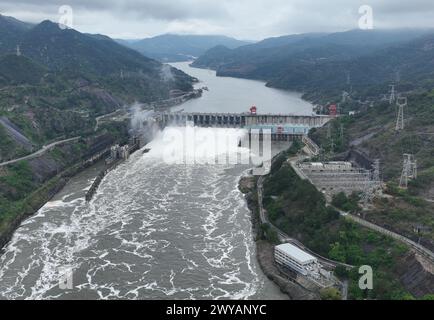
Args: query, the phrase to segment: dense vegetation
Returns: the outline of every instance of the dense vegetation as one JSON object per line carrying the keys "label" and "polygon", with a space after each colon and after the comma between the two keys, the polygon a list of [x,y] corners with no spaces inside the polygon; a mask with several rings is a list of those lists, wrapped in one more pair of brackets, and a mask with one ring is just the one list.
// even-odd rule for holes
{"label": "dense vegetation", "polygon": [[[136,51],[127,48],[104,36],[83,34],[71,29],[61,29],[57,24],[47,21],[34,26],[0,15],[0,25],[2,29],[0,33],[0,116],[13,124],[15,129],[33,144],[36,149],[50,141],[79,135],[84,136],[92,134],[96,117],[116,110],[136,101],[143,103],[168,99],[170,95],[170,90],[177,89],[188,91],[192,90],[192,78],[180,71],[170,67],[164,67],[161,63],[145,57]],[[31,152],[30,148],[23,146],[22,140],[18,139],[5,127],[0,124],[0,136],[4,138],[0,147],[0,162]],[[20,49],[21,56],[14,54],[18,45]]]}
{"label": "dense vegetation", "polygon": [[83,161],[88,159],[90,154],[95,147],[101,149],[101,143],[104,142],[103,149],[116,142],[123,144],[127,142],[128,138],[125,124],[108,124],[101,127],[98,133],[102,138],[94,138],[82,139],[77,142],[58,146],[38,158],[19,162],[5,166],[0,167],[0,236],[9,227],[11,222],[22,215],[31,214],[47,201],[52,193],[65,177],[70,177],[75,170],[80,167]]}
{"label": "dense vegetation", "polygon": [[[396,114],[396,106],[387,102],[377,102],[372,107],[360,109],[360,113],[353,116],[346,116],[340,117],[331,123],[329,128],[323,128],[311,131],[311,137],[321,145],[329,159],[338,154],[353,148],[361,151],[372,159],[380,159],[381,168],[381,177],[387,184],[386,193],[394,198],[384,198],[375,200],[375,208],[366,214],[366,218],[406,236],[416,241],[420,241],[429,248],[434,249],[434,206],[432,202],[425,200],[432,200],[434,195],[434,90],[429,90],[424,92],[410,94],[408,98],[408,106],[405,110],[406,119],[405,124],[405,131],[395,132]],[[413,154],[417,160],[418,168],[418,178],[410,182],[408,191],[397,188],[402,171],[403,163],[403,157],[405,153]],[[423,226],[425,230],[422,234],[415,231],[415,226]]]}
{"label": "dense vegetation", "polygon": [[299,178],[286,161],[279,161],[274,170],[267,178],[264,184],[264,204],[271,220],[274,224],[291,236],[301,241],[308,247],[319,254],[334,260],[357,266],[370,265],[374,271],[374,290],[367,292],[361,291],[358,286],[358,280],[361,276],[357,273],[358,267],[349,273],[342,270],[337,270],[340,276],[349,278],[349,294],[351,298],[358,299],[368,298],[373,299],[402,299],[411,296],[399,281],[398,270],[402,259],[407,255],[408,249],[404,246],[392,240],[377,233],[358,226],[342,217],[333,209],[327,206],[323,195],[310,183]]}
{"label": "dense vegetation", "polygon": [[369,88],[385,85],[386,89],[391,81],[395,81],[398,75],[401,81],[402,87],[415,88],[419,86],[429,86],[434,72],[434,66],[432,62],[434,34],[433,30],[400,30],[388,31],[376,30],[368,31],[355,30],[346,32],[330,34],[303,34],[267,39],[256,44],[245,46],[232,50],[219,47],[210,50],[194,62],[194,66],[207,68],[211,67],[217,70],[218,75],[266,80],[268,86],[299,91],[305,93],[306,98],[324,103],[339,99],[343,90],[350,91],[349,80],[354,95],[362,95]]}
{"label": "dense vegetation", "polygon": [[185,73],[146,57],[135,51],[125,47],[105,36],[84,34],[71,29],[61,29],[57,24],[47,21],[34,26],[0,14],[0,162],[16,158],[33,152],[54,141],[81,136],[81,141],[59,146],[35,159],[0,167],[0,241],[6,230],[23,217],[36,211],[65,180],[62,175],[80,165],[81,161],[90,157],[95,150],[99,152],[114,142],[128,140],[127,123],[114,124],[96,128],[96,118],[124,107],[136,101],[144,103],[164,100],[170,98],[170,91],[175,89],[191,91],[193,79]]}

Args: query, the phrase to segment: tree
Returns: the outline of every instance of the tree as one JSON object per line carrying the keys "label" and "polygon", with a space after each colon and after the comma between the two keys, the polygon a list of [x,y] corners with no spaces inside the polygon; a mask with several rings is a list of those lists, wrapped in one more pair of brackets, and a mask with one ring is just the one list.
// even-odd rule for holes
{"label": "tree", "polygon": [[270,242],[274,244],[280,244],[280,241],[277,232],[267,223],[265,223],[261,225],[261,230],[262,228],[264,238],[268,240]]}
{"label": "tree", "polygon": [[332,287],[328,288],[325,288],[320,291],[320,294],[321,300],[342,300],[342,296],[340,291],[336,288]]}

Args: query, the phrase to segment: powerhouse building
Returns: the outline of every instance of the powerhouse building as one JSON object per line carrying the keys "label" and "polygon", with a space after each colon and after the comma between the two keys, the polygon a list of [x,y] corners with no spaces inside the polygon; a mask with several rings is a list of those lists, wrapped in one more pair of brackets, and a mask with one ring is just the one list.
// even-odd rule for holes
{"label": "powerhouse building", "polygon": [[293,270],[303,275],[307,276],[311,276],[319,274],[320,267],[318,259],[314,257],[308,253],[289,243],[286,243],[275,247],[275,260],[277,264],[282,266]]}

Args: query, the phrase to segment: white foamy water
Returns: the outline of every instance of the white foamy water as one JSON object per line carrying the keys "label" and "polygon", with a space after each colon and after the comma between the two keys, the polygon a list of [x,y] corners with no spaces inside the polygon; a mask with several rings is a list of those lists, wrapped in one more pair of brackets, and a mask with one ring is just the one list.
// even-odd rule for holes
{"label": "white foamy water", "polygon": [[[146,147],[153,149],[148,154],[138,152],[105,178],[93,200],[87,204],[83,199],[84,190],[87,186],[76,184],[76,189],[66,190],[46,205],[33,217],[27,220],[17,232],[0,260],[0,296],[9,299],[23,298],[34,299],[80,298],[117,299],[222,299],[281,298],[276,288],[263,277],[256,263],[249,213],[242,195],[237,188],[239,177],[248,167],[239,165],[215,164],[165,164],[164,133]],[[70,267],[73,271],[74,290],[60,290],[59,285],[59,270],[63,267]],[[227,135],[239,138],[243,134],[241,130],[230,129],[223,132]],[[238,145],[232,146],[224,151],[230,153],[239,151]],[[209,160],[220,153],[202,155]],[[223,129],[206,129],[212,134]],[[87,178],[82,178],[88,186],[91,182]],[[261,295],[265,287],[268,297]],[[222,146],[217,146],[216,150],[223,150]]]}
{"label": "white foamy water", "polygon": [[[36,214],[22,224],[0,258],[0,299],[280,299],[285,297],[262,273],[256,260],[249,212],[242,194],[237,189],[238,179],[251,166],[228,164],[213,161],[222,155],[222,150],[229,155],[243,151],[234,143],[225,144],[217,140],[213,145],[200,140],[194,142],[195,152],[187,151],[183,158],[195,157],[191,164],[169,163],[165,161],[168,141],[164,141],[163,134],[150,144],[152,151],[146,154],[139,150],[130,159],[108,174],[91,202],[86,204],[84,197],[100,167],[91,168],[72,179],[68,185]],[[216,78],[213,72],[191,69],[186,64],[177,66],[198,77],[212,90],[204,93],[204,97],[185,104],[187,110],[217,111],[246,112],[252,103],[260,107],[268,101],[267,112],[291,112],[310,114],[312,108],[294,95],[266,88],[259,82],[238,79]],[[63,290],[58,286],[61,268],[73,270],[73,290]],[[224,133],[228,141],[236,141],[243,134],[243,130],[205,129],[204,134]],[[257,91],[263,103],[255,102],[254,95]],[[174,145],[172,150],[182,150],[184,146]]]}

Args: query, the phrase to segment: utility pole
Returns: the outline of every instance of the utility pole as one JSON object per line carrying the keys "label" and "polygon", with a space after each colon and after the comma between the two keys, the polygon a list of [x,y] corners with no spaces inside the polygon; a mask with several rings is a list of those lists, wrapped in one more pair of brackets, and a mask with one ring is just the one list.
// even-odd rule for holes
{"label": "utility pole", "polygon": [[409,181],[417,178],[417,162],[412,154],[404,154],[404,160],[402,173],[400,181],[400,188],[407,189]]}
{"label": "utility pole", "polygon": [[326,136],[328,140],[330,140],[332,136],[331,131],[331,126],[329,122],[327,125],[327,136]]}
{"label": "utility pole", "polygon": [[396,103],[397,103],[398,108],[398,112],[396,126],[395,130],[397,131],[404,130],[404,109],[407,105],[407,98],[405,97],[399,97]]}
{"label": "utility pole", "polygon": [[344,125],[342,124],[340,124],[340,137],[342,143],[344,140]]}
{"label": "utility pole", "polygon": [[395,77],[396,84],[397,83],[399,83],[401,79],[401,75],[400,70],[396,70]]}
{"label": "utility pole", "polygon": [[390,85],[391,89],[390,94],[389,103],[391,104],[396,101],[396,94],[395,85]]}

